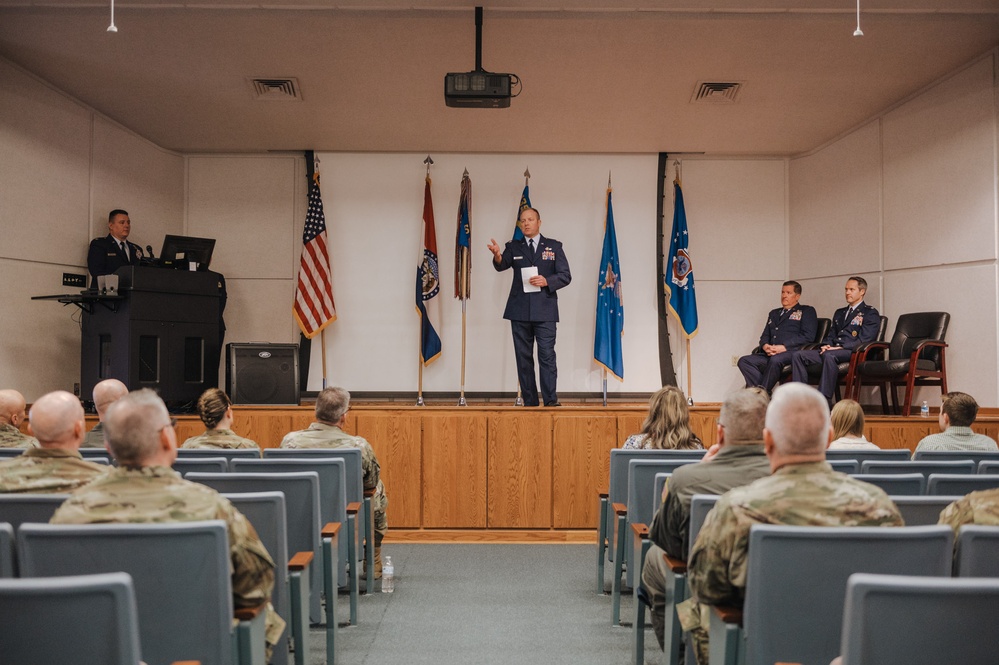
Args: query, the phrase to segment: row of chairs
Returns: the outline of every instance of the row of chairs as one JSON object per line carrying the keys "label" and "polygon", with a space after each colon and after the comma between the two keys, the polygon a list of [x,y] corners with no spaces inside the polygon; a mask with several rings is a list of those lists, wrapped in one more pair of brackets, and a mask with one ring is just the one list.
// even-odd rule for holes
{"label": "row of chairs", "polygon": [[[289,473],[255,473],[189,474],[190,479],[210,486],[225,494],[251,522],[278,566],[273,602],[277,611],[288,623],[295,646],[295,664],[301,665],[306,657],[309,622],[322,624],[325,617],[327,662],[332,664],[335,660],[338,624],[336,616],[337,572],[343,568],[339,554],[342,522],[323,522],[322,503],[331,501],[323,495],[320,473],[314,470]],[[0,521],[12,523],[12,528],[28,528],[31,522],[46,522],[66,497],[61,495],[0,494]],[[333,476],[342,475],[343,460],[321,460],[326,472],[337,471]],[[0,555],[0,570],[17,571],[18,563],[12,557]],[[275,652],[275,663],[282,665],[287,662],[287,649]],[[322,568],[318,574],[309,574],[314,560]],[[326,609],[323,617],[320,601],[321,593],[326,595]],[[356,593],[350,600],[356,624]],[[356,534],[352,519],[347,522],[347,532]],[[356,592],[356,564],[350,575]],[[148,525],[113,525],[139,527]],[[289,560],[288,552],[296,552]],[[286,515],[295,515],[290,521]]]}

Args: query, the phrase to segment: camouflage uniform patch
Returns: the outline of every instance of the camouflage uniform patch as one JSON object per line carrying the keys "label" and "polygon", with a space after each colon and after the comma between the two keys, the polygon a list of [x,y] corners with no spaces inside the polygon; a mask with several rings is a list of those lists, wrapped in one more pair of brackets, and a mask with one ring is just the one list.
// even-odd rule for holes
{"label": "camouflage uniform patch", "polygon": [[960,526],[970,524],[992,526],[999,526],[999,488],[973,492],[947,506],[941,513],[938,524],[946,524],[953,528],[956,536]]}
{"label": "camouflage uniform patch", "polygon": [[60,449],[51,449],[33,448],[27,450],[20,456],[0,462],[0,493],[67,493],[85,485],[108,471],[110,467],[83,460],[78,452]]}
{"label": "camouflage uniform patch", "polygon": [[258,444],[250,439],[244,438],[227,429],[219,429],[215,430],[208,430],[202,434],[187,439],[180,447],[186,449],[254,449],[259,450]]}
{"label": "camouflage uniform patch", "polygon": [[366,490],[375,489],[372,501],[376,546],[379,546],[387,530],[386,510],[388,501],[384,486],[380,478],[380,466],[371,444],[362,437],[349,435],[338,427],[315,422],[307,429],[289,433],[283,438],[280,447],[291,449],[352,447],[361,449],[363,485]]}
{"label": "camouflage uniform patch", "polygon": [[0,448],[39,448],[40,446],[36,438],[23,434],[18,428],[8,424],[0,424]]}
{"label": "camouflage uniform patch", "polygon": [[106,448],[106,443],[104,437],[103,426],[103,422],[98,422],[85,436],[84,442],[81,444],[81,448]]}

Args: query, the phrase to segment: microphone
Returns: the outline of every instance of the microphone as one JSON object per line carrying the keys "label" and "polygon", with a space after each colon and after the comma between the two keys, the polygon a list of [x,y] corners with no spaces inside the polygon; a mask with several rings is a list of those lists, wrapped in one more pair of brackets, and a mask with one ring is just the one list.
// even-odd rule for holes
{"label": "microphone", "polygon": [[146,248],[150,260],[155,260],[155,257],[151,245],[147,245]]}

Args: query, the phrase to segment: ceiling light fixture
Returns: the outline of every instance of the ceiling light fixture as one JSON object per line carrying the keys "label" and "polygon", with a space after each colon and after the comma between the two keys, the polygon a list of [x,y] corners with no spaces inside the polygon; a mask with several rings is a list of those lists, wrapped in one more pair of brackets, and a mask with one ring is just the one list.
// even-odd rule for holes
{"label": "ceiling light fixture", "polygon": [[852,36],[857,37],[864,36],[864,34],[860,27],[860,0],[857,0],[857,10],[856,14],[857,18],[857,25],[855,30]]}
{"label": "ceiling light fixture", "polygon": [[114,22],[114,0],[110,0],[110,11],[111,17],[110,24],[106,31],[113,33],[117,33],[118,30]]}

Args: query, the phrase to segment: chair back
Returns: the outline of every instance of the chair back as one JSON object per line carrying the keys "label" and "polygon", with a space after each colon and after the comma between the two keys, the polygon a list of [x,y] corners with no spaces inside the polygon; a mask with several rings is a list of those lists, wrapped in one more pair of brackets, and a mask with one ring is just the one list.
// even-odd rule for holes
{"label": "chair back", "polygon": [[264,450],[264,459],[302,458],[306,459],[321,458],[338,458],[343,459],[345,464],[346,496],[348,502],[363,502],[363,472],[361,451],[359,448],[342,447],[338,448],[321,448],[299,449],[268,448]]}
{"label": "chair back", "polygon": [[854,450],[832,449],[826,449],[826,459],[830,461],[848,459],[857,461],[862,464],[865,461],[909,461],[911,452],[907,449]]}
{"label": "chair back", "polygon": [[[269,492],[229,493],[223,494],[250,522],[267,551],[275,562],[275,582],[272,594],[272,603],[276,612],[291,626],[291,609],[288,570],[289,553],[288,549],[287,520],[284,493],[276,491]],[[288,660],[288,649],[279,647],[287,643],[283,642],[274,651],[271,665],[285,665]]]}
{"label": "chair back", "polygon": [[927,461],[891,462],[865,461],[861,463],[861,472],[865,474],[901,474],[922,473],[925,477],[935,473],[966,474],[974,474],[976,470],[976,462],[969,460],[963,461]]}
{"label": "chair back", "polygon": [[25,522],[48,523],[55,511],[70,496],[67,494],[0,494],[0,521],[10,523],[15,531]]}
{"label": "chair back", "polygon": [[653,514],[658,511],[662,503],[662,491],[672,474],[670,473],[657,473],[655,477],[652,498],[650,504],[653,508]]}
{"label": "chair back", "polygon": [[0,524],[0,578],[9,578],[14,576],[15,572],[15,543],[13,526],[9,523],[4,522]]}
{"label": "chair back", "polygon": [[850,577],[847,584],[841,645],[842,665],[911,665],[915,663],[999,663],[999,640],[993,639],[999,632],[999,579],[981,580],[858,574]]}
{"label": "chair back", "polygon": [[906,526],[921,526],[938,524],[940,513],[951,503],[961,498],[960,496],[922,496],[890,495],[891,500],[896,504],[902,516]]}
{"label": "chair back", "polygon": [[746,594],[744,613],[748,665],[772,665],[776,662],[828,663],[839,654],[846,582],[851,574],[858,572],[936,576],[950,576],[954,532],[946,526],[878,528],[866,527],[822,527],[755,525],[750,529]]}
{"label": "chair back", "polygon": [[657,474],[671,474],[680,466],[696,462],[696,460],[629,460],[628,486],[628,524],[643,523],[647,525],[651,523],[655,510],[654,505],[649,503],[648,498],[653,491],[655,480]]}
{"label": "chair back", "polygon": [[11,663],[72,663],[76,665],[138,665],[141,657],[140,651],[137,607],[132,578],[122,571],[101,574],[44,578],[0,580],[0,623],[3,627],[3,661]]}
{"label": "chair back", "polygon": [[707,515],[714,507],[720,497],[718,495],[700,494],[696,494],[692,496],[691,504],[689,530],[689,541],[688,558],[698,535],[705,521]]}
{"label": "chair back", "polygon": [[615,448],[610,451],[610,470],[608,490],[608,504],[619,503],[626,504],[628,499],[627,486],[629,461],[636,459],[692,460],[699,461],[705,454],[705,450],[669,450],[647,449],[629,449]]}
{"label": "chair back", "polygon": [[837,459],[839,460],[826,459],[834,471],[849,474],[855,474],[859,472],[860,463],[856,460],[848,459]]}
{"label": "chair back", "polygon": [[[25,523],[18,532],[18,553],[22,577],[50,577],[123,571],[131,575],[136,595],[143,660],[151,665],[164,665],[179,660],[200,660],[203,665],[233,663],[233,606],[228,538],[225,523],[220,520],[172,523],[60,525]],[[93,614],[77,615],[77,623],[89,624]]]}
{"label": "chair back", "polygon": [[982,577],[999,578],[999,526],[971,525],[964,525],[960,529],[958,534],[954,565],[954,572],[956,576],[981,578]]}
{"label": "chair back", "polygon": [[983,474],[999,474],[999,461],[983,460],[978,463],[978,473]]}
{"label": "chair back", "polygon": [[226,457],[220,456],[214,457],[182,458],[177,458],[172,465],[172,469],[183,475],[193,472],[218,473],[228,472],[228,461]]}
{"label": "chair back", "polygon": [[[322,562],[319,477],[317,471],[288,473],[192,473],[187,476],[188,480],[206,485],[222,493],[281,492],[285,497],[286,514],[294,518],[286,520],[287,538],[287,552],[312,552],[314,562]],[[310,619],[313,624],[323,622],[320,600],[322,589],[322,574],[311,574],[310,579]]]}
{"label": "chair back", "polygon": [[918,451],[914,452],[913,461],[926,461],[930,462],[945,461],[971,461],[975,462],[977,471],[981,474],[981,464],[986,461],[993,462],[999,467],[999,451]]}
{"label": "chair back", "polygon": [[931,474],[928,479],[927,494],[932,495],[964,495],[977,491],[999,488],[999,474],[979,474],[975,475],[953,474]]}
{"label": "chair back", "polygon": [[912,496],[917,496],[926,494],[927,477],[920,473],[902,474],[864,474],[852,474],[853,478],[879,487],[889,495]]}
{"label": "chair back", "polygon": [[81,455],[85,460],[97,463],[110,465],[112,462],[112,457],[106,448],[80,448],[79,451]]}
{"label": "chair back", "polygon": [[26,449],[18,448],[0,448],[0,459],[17,457],[24,453]]}
{"label": "chair back", "polygon": [[236,449],[208,449],[194,448],[188,449],[182,448],[178,448],[177,452],[178,458],[224,457],[228,459],[257,459],[261,458],[260,451],[252,448]]}
{"label": "chair back", "polygon": [[[926,339],[941,341],[945,340],[946,334],[950,319],[949,313],[943,312],[920,312],[900,315],[889,348],[889,359],[897,360],[909,358],[917,345]],[[940,351],[935,347],[927,347],[920,355],[920,359],[931,362],[934,368],[939,367]]]}
{"label": "chair back", "polygon": [[817,319],[817,325],[815,338],[813,340],[813,344],[818,345],[824,340],[830,329],[832,322],[830,318],[821,317]]}

